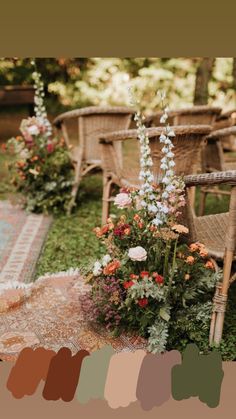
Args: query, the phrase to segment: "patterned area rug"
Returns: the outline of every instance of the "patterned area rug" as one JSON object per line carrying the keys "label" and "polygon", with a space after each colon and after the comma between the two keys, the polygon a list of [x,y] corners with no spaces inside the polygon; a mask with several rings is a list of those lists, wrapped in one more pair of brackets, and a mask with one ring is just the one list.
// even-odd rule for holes
{"label": "patterned area rug", "polygon": [[107,344],[111,344],[116,351],[127,350],[133,350],[145,347],[145,341],[138,337],[122,335],[118,338],[111,338],[108,333],[104,330],[99,329],[85,319],[80,303],[81,298],[89,289],[89,285],[85,284],[78,272],[71,270],[70,272],[57,274],[53,276],[46,276],[39,279],[34,284],[29,284],[20,289],[12,290],[7,290],[0,297],[0,359],[7,360],[15,360],[22,349],[27,346],[34,348],[41,346],[57,351],[62,347],[69,347],[74,354],[81,349],[86,349],[91,352],[96,350]]}
{"label": "patterned area rug", "polygon": [[51,217],[47,217],[43,215],[28,214],[20,208],[12,205],[7,201],[0,201],[0,284],[10,281],[30,282],[44,241],[52,220]]}

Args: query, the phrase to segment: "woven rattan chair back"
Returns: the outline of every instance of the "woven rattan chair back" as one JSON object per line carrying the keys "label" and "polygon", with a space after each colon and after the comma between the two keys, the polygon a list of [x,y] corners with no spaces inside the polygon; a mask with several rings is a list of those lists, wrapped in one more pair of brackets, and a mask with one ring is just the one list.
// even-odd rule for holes
{"label": "woven rattan chair back", "polygon": [[[88,164],[94,164],[101,167],[101,152],[98,138],[101,134],[110,132],[116,130],[120,130],[129,128],[130,121],[133,113],[132,109],[124,107],[88,107],[81,109],[67,112],[58,116],[54,121],[54,125],[61,130],[66,141],[69,147],[74,147],[75,151],[74,156],[76,156],[76,148],[79,146],[82,154],[82,161]],[[116,145],[117,156],[121,157],[121,150],[120,143]],[[76,122],[77,124],[77,129],[73,131],[74,136],[71,135],[72,129]]]}
{"label": "woven rattan chair back", "polygon": [[[179,175],[184,175],[197,173],[199,166],[199,162],[201,158],[201,152],[205,145],[205,137],[211,130],[211,126],[199,125],[197,126],[174,126],[175,135],[172,139],[174,147],[173,151],[175,155],[175,172]],[[138,169],[139,145],[137,130],[128,130],[101,137],[102,141],[106,143],[102,154],[104,170],[108,173],[116,175],[118,179],[123,172],[123,168],[117,163],[116,154],[114,147],[117,142],[122,142],[126,147],[128,142],[123,140],[132,140],[132,149],[128,156],[125,153],[125,147],[123,149],[123,155],[122,160],[125,162],[127,179],[129,175],[129,169]],[[148,128],[146,131],[149,137],[149,143],[151,150],[153,162],[153,171],[157,179],[161,173],[160,170],[160,161],[163,156],[162,152],[163,144],[158,140],[163,130],[162,128]],[[134,165],[134,156],[136,156],[136,160]],[[136,178],[136,183],[139,181]]]}
{"label": "woven rattan chair back", "polygon": [[[215,121],[217,117],[221,112],[221,108],[217,107],[212,107],[203,105],[201,106],[195,106],[188,108],[170,111],[169,114],[169,120],[170,124],[175,125],[212,125]],[[161,112],[156,112],[146,118],[146,121],[149,127],[160,126],[160,122]]]}
{"label": "woven rattan chair back", "polygon": [[[103,215],[102,220],[105,221],[108,215],[109,207],[108,203],[111,198],[111,194],[110,190],[113,183],[121,187],[138,187],[140,183],[139,176],[139,151],[138,130],[127,130],[101,136],[102,150],[102,155],[104,174],[103,205]],[[171,139],[174,145],[173,151],[175,155],[175,173],[178,175],[188,175],[197,173],[200,163],[202,150],[205,144],[205,137],[211,130],[211,126],[200,125],[196,126],[177,126],[173,127],[176,136]],[[161,160],[163,156],[161,149],[163,148],[163,143],[160,143],[160,136],[163,132],[163,128],[147,128],[146,132],[149,138],[149,142],[153,161],[153,165],[152,169],[154,174],[155,180],[158,183],[162,174],[160,168]],[[122,167],[116,157],[115,144],[117,141],[122,142],[124,151],[122,159],[123,164]],[[132,148],[127,152],[127,144],[132,140]]]}
{"label": "woven rattan chair back", "polygon": [[[60,115],[54,120],[54,125],[62,134],[71,152],[71,158],[75,168],[75,178],[74,185],[72,189],[72,197],[68,212],[69,214],[74,205],[79,185],[82,178],[90,171],[96,168],[102,168],[101,150],[101,146],[99,142],[99,136],[106,133],[119,129],[127,129],[130,124],[131,118],[134,112],[132,109],[125,107],[88,107],[86,108],[70,111]],[[122,152],[120,143],[116,143],[115,148],[116,158],[121,162],[122,156]],[[73,129],[73,123],[75,130],[71,129],[71,123]]]}

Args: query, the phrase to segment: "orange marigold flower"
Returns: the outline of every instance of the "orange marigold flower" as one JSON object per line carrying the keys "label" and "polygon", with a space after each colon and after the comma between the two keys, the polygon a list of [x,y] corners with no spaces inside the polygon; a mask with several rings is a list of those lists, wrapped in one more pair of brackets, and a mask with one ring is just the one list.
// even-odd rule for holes
{"label": "orange marigold flower", "polygon": [[31,159],[32,162],[36,161],[40,158],[37,156],[33,156]]}
{"label": "orange marigold flower", "polygon": [[149,228],[150,231],[152,232],[157,231],[157,227],[153,225],[152,224]]}
{"label": "orange marigold flower", "polygon": [[208,260],[205,264],[205,266],[207,269],[211,269],[214,270],[214,266],[213,262],[209,260],[209,262]]}
{"label": "orange marigold flower", "polygon": [[141,220],[138,224],[138,226],[141,230],[143,228],[144,224]]}
{"label": "orange marigold flower", "polygon": [[130,227],[125,229],[124,230],[124,235],[129,235],[130,233]]}
{"label": "orange marigold flower", "polygon": [[100,237],[100,235],[101,229],[98,227],[97,227],[93,229],[93,232],[97,235],[95,236]]}
{"label": "orange marigold flower", "polygon": [[101,233],[102,235],[106,234],[109,230],[109,226],[107,225],[105,225],[101,227]]}
{"label": "orange marigold flower", "polygon": [[114,273],[115,273],[116,270],[119,269],[120,265],[120,262],[117,260],[113,260],[115,261],[110,262],[103,270],[104,275],[110,275]]}
{"label": "orange marigold flower", "polygon": [[195,259],[193,256],[189,256],[186,258],[186,262],[191,265],[192,264],[194,263]]}
{"label": "orange marigold flower", "polygon": [[17,165],[19,168],[24,168],[25,166],[25,162],[23,161],[19,161],[18,160]]}
{"label": "orange marigold flower", "polygon": [[141,217],[137,214],[135,214],[133,218],[135,221],[139,222],[140,218]]}

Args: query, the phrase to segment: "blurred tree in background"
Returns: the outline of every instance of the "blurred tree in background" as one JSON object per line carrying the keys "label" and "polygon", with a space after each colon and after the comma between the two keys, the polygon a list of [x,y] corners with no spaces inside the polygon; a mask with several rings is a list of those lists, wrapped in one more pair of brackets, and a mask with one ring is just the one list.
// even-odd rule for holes
{"label": "blurred tree in background", "polygon": [[[55,113],[72,108],[93,105],[129,105],[128,84],[132,86],[139,99],[142,108],[149,111],[159,108],[159,98],[156,92],[165,89],[171,108],[182,107],[193,104],[208,104],[221,106],[227,110],[235,107],[236,73],[236,60],[232,58],[106,58],[74,58],[70,59],[64,58],[37,58],[37,65],[42,74],[46,89],[47,105],[50,113]],[[0,85],[13,85],[32,84],[30,59],[8,58],[1,58],[0,63]]]}

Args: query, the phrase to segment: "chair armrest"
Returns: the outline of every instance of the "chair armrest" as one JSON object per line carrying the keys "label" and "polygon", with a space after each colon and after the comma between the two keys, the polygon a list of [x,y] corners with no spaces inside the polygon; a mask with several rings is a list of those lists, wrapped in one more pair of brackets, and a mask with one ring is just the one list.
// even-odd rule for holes
{"label": "chair armrest", "polygon": [[234,125],[231,126],[226,128],[224,128],[212,131],[207,137],[207,139],[211,139],[216,140],[220,138],[222,138],[226,136],[232,135],[236,135],[236,126]]}
{"label": "chair armrest", "polygon": [[217,185],[221,184],[235,186],[236,184],[236,170],[232,171],[225,171],[209,173],[190,175],[184,177],[184,181],[187,187],[196,186],[213,185]]}
{"label": "chair armrest", "polygon": [[124,130],[114,131],[106,134],[100,135],[99,136],[99,142],[103,144],[108,144],[117,141],[123,141],[129,139],[138,139],[138,133],[136,129],[127,129],[129,130]]}
{"label": "chair armrest", "polygon": [[123,106],[89,106],[91,107],[87,107],[65,112],[61,114],[54,119],[53,123],[56,127],[60,127],[61,124],[66,120],[79,117],[84,116],[99,114],[121,114],[134,115],[135,111],[131,108]]}

